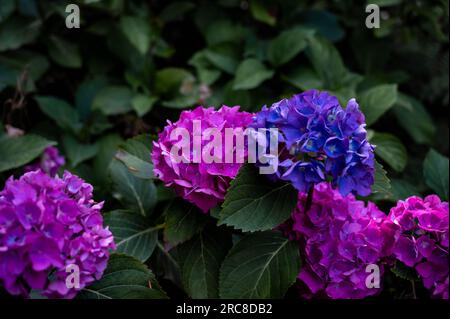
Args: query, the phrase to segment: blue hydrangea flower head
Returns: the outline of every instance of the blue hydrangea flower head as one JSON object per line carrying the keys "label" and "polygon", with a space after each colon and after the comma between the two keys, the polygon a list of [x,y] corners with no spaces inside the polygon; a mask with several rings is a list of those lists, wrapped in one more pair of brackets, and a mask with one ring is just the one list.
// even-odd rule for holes
{"label": "blue hydrangea flower head", "polygon": [[375,163],[374,156],[374,146],[367,141],[365,118],[354,98],[349,101],[346,108],[342,108],[337,98],[324,91],[310,90],[275,103],[270,107],[265,107],[255,116],[252,128],[279,128],[279,141],[281,145],[279,152],[280,163],[275,178],[291,182],[300,192],[307,192],[312,185],[324,181],[328,181],[344,195],[351,193],[367,196],[371,191],[371,187],[374,182]]}

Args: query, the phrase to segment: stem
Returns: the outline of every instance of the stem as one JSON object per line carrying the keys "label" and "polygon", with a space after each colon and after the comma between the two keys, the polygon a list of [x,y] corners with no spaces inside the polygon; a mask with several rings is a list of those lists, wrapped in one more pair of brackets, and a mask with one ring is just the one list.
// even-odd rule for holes
{"label": "stem", "polygon": [[166,224],[164,223],[157,225],[152,228],[155,230],[157,230],[165,228]]}
{"label": "stem", "polygon": [[414,280],[411,280],[411,281],[413,296],[414,299],[417,299],[416,291],[415,286]]}
{"label": "stem", "polygon": [[308,192],[305,207],[304,214],[306,214],[309,210],[311,208],[313,197],[314,189],[314,185],[311,185],[311,186]]}

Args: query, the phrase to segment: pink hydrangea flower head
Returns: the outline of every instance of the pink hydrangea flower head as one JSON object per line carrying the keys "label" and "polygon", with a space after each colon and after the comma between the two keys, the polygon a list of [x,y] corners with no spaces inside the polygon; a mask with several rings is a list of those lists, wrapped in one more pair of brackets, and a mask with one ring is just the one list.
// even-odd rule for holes
{"label": "pink hydrangea flower head", "polygon": [[449,281],[449,208],[447,202],[442,202],[437,195],[431,195],[423,199],[416,196],[410,197],[403,201],[399,201],[395,207],[390,210],[389,216],[389,220],[396,228],[392,250],[393,255],[407,266],[415,268],[422,279],[425,287],[431,290],[433,297],[448,299]]}
{"label": "pink hydrangea flower head", "polygon": [[[174,123],[170,122],[159,135],[158,141],[154,143],[151,156],[155,175],[164,182],[166,186],[173,187],[178,195],[198,206],[205,213],[222,201],[231,181],[235,178],[242,164],[235,160],[231,163],[225,163],[225,129],[245,129],[252,121],[252,113],[239,112],[239,106],[231,107],[223,106],[217,111],[213,107],[205,108],[200,106],[192,110],[182,112],[178,121]],[[200,154],[195,154],[194,140],[195,134],[202,133],[211,128],[217,129],[222,139],[222,161],[207,163]],[[171,133],[180,128],[186,129],[189,133],[190,143],[189,155],[182,161],[176,161],[171,151],[173,146],[180,140],[171,138]],[[211,142],[211,137],[201,140],[201,153],[208,151],[206,145]],[[195,132],[194,122],[201,123],[200,132]],[[233,159],[237,157],[238,152],[232,149]],[[194,161],[197,155],[200,160]],[[245,149],[243,155],[246,156]]]}
{"label": "pink hydrangea flower head", "polygon": [[301,246],[302,256],[305,262],[298,276],[300,284],[307,287],[302,297],[322,297],[336,299],[358,299],[379,293],[381,289],[367,287],[366,280],[370,273],[366,272],[366,268],[370,263],[379,266],[381,276],[383,272],[383,259],[387,253],[389,235],[382,229],[386,216],[373,202],[367,205],[350,194],[343,196],[338,190],[334,190],[329,183],[324,182],[315,185],[310,209],[305,213],[307,198],[306,193],[300,193],[297,206],[292,215],[292,219],[289,224],[285,224],[280,228],[292,239],[298,240]]}
{"label": "pink hydrangea flower head", "polygon": [[[31,289],[39,291],[42,295],[52,298],[73,298],[79,290],[101,278],[109,258],[109,250],[115,248],[113,237],[108,228],[104,228],[101,210],[103,203],[96,203],[92,197],[93,187],[78,177],[66,171],[62,178],[49,176],[41,170],[26,173],[16,180],[12,177],[6,182],[4,190],[0,192],[0,282],[10,294],[28,297]],[[79,270],[79,288],[71,288],[66,285],[67,276],[74,270]]]}

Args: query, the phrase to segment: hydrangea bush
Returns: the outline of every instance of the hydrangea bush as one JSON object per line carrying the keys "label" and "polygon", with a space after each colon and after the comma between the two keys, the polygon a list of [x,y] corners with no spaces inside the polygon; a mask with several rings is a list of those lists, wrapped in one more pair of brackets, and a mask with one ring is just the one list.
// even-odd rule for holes
{"label": "hydrangea bush", "polygon": [[[443,1],[379,1],[382,17],[381,28],[365,28],[367,13],[358,1],[205,1],[199,0],[177,1],[72,1],[81,9],[80,29],[67,29],[64,0],[1,0],[0,9],[0,299],[39,298],[117,299],[126,298],[217,298],[448,299],[448,190],[448,4]],[[233,145],[230,153],[245,162],[205,162],[202,155],[211,155],[211,128],[224,147],[226,130],[277,129],[278,165],[272,174],[261,174],[266,156],[255,163],[246,148],[253,141],[245,138],[243,150]],[[183,128],[190,137],[182,161],[170,151],[182,141],[170,137]],[[200,136],[201,155],[192,146]],[[267,142],[272,135],[256,134]],[[194,130],[195,121],[202,121],[198,131]]]}

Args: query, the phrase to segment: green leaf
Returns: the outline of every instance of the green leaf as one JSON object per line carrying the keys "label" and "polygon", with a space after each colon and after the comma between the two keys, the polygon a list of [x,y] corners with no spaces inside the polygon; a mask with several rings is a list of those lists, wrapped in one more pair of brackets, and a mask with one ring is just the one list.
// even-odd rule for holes
{"label": "green leaf", "polygon": [[97,154],[93,160],[93,168],[96,173],[102,184],[102,185],[107,184],[108,180],[108,170],[106,169],[110,164],[116,152],[118,147],[124,140],[116,133],[103,136],[97,140],[98,150]]}
{"label": "green leaf", "polygon": [[156,188],[151,180],[138,178],[131,174],[124,164],[114,158],[109,169],[115,192],[114,196],[123,203],[125,207],[134,212],[143,216],[148,216],[156,201]]}
{"label": "green leaf", "polygon": [[423,172],[426,184],[440,196],[444,200],[448,201],[449,197],[448,195],[449,189],[449,158],[442,155],[433,149],[431,149],[427,154],[423,164]]}
{"label": "green leaf", "polygon": [[341,87],[333,90],[328,90],[331,94],[336,96],[341,104],[342,105],[347,105],[348,101],[356,96],[356,89],[359,83],[364,79],[361,75],[351,72],[347,72],[341,80]]}
{"label": "green leaf", "polygon": [[170,108],[178,109],[182,109],[190,107],[195,105],[198,104],[199,100],[199,91],[197,85],[194,89],[194,86],[193,89],[192,94],[186,95],[181,95],[170,100],[164,101],[162,103],[163,106]]}
{"label": "green leaf", "polygon": [[154,139],[153,137],[147,134],[141,134],[127,140],[122,146],[124,150],[133,155],[144,161],[151,163],[151,151],[152,143]]}
{"label": "green leaf", "polygon": [[190,11],[196,7],[194,3],[187,1],[177,1],[179,2],[172,3],[167,5],[160,14],[159,16],[162,20],[166,22],[166,23],[175,20],[181,19],[186,13]]}
{"label": "green leaf", "polygon": [[315,70],[324,83],[324,86],[328,89],[336,89],[341,87],[342,79],[346,77],[348,72],[343,63],[341,56],[335,47],[327,40],[325,38],[316,36],[317,37],[308,37],[309,45],[307,48],[306,53]]}
{"label": "green leaf", "polygon": [[297,27],[292,29],[283,31],[280,35],[271,41],[268,48],[268,58],[271,64],[275,66],[279,66],[284,64],[292,60],[295,56],[301,52],[306,48],[308,43],[308,38],[314,33],[310,30],[305,29],[303,28]]}
{"label": "green leaf", "polygon": [[18,0],[17,7],[18,11],[21,15],[29,17],[38,18],[40,14],[39,9],[38,0]]}
{"label": "green leaf", "polygon": [[155,80],[155,93],[161,95],[164,100],[163,105],[168,107],[177,108],[186,108],[196,103],[199,98],[199,89],[194,76],[186,70],[179,68],[171,68],[173,67],[160,70],[156,73]]}
{"label": "green leaf", "polygon": [[210,216],[216,219],[219,219],[220,218],[220,214],[221,208],[220,206],[217,206],[213,208],[209,211]]}
{"label": "green leaf", "polygon": [[374,193],[380,196],[385,199],[389,199],[392,195],[390,190],[391,188],[390,181],[387,175],[387,173],[384,169],[382,165],[376,161],[375,164],[375,172],[374,183],[372,186],[372,193]]}
{"label": "green leaf", "polygon": [[171,245],[175,246],[192,238],[196,234],[202,230],[208,220],[206,215],[199,210],[196,206],[180,199],[175,199],[167,206],[165,213],[165,222],[166,226],[164,234],[166,239]]}
{"label": "green leaf", "polygon": [[154,104],[157,100],[157,97],[145,95],[143,94],[139,94],[135,96],[134,96],[132,100],[131,99],[131,104],[134,110],[135,110],[139,117],[141,117],[148,113],[152,108]]}
{"label": "green leaf", "polygon": [[15,0],[3,0],[2,2],[2,6],[0,6],[0,23],[6,20],[14,11],[16,6],[15,2],[17,1]]}
{"label": "green leaf", "polygon": [[259,85],[266,80],[272,78],[274,71],[267,69],[260,61],[256,59],[251,58],[243,61],[238,67],[236,71],[236,76],[234,80],[233,90],[244,90],[256,88]]}
{"label": "green leaf", "polygon": [[154,179],[153,168],[153,164],[151,161],[151,150],[152,140],[149,135],[143,135],[139,135],[127,140],[124,144],[120,146],[119,150],[116,152],[115,157],[118,160],[122,162],[133,175],[139,178],[146,179]]}
{"label": "green leaf", "polygon": [[104,215],[104,223],[109,226],[112,233],[117,247],[116,252],[123,253],[134,257],[143,262],[145,262],[152,254],[156,246],[158,238],[158,231],[161,227],[151,225],[148,219],[136,214],[124,211],[112,211]]}
{"label": "green leaf", "polygon": [[95,111],[90,114],[90,115],[88,119],[87,118],[85,124],[84,128],[87,129],[82,133],[87,135],[86,131],[87,131],[93,136],[99,135],[103,133],[105,131],[113,127],[113,124],[111,123],[106,115],[99,111]]}
{"label": "green leaf", "polygon": [[106,86],[106,79],[102,77],[97,77],[90,79],[86,80],[80,84],[76,92],[75,99],[75,105],[78,113],[79,113],[82,120],[86,120],[91,113],[94,98],[100,90]]}
{"label": "green leaf", "polygon": [[159,184],[155,187],[157,187],[157,197],[159,202],[169,201],[175,199],[176,197],[175,191],[171,188],[167,187],[162,184]]}
{"label": "green leaf", "polygon": [[181,270],[183,286],[188,294],[193,298],[199,299],[210,298],[218,298],[219,274],[219,270],[222,262],[231,246],[231,241],[229,236],[219,230],[206,228],[204,231],[189,241],[177,246],[176,250]]}
{"label": "green leaf", "polygon": [[259,59],[260,61],[264,61],[267,60],[267,53],[270,41],[267,39],[263,39],[258,37],[254,32],[254,30],[252,30],[246,38],[245,40],[243,56],[246,57],[253,57]]}
{"label": "green leaf", "polygon": [[302,26],[310,28],[317,31],[317,32],[325,37],[332,42],[336,42],[342,39],[345,33],[341,26],[339,24],[338,19],[335,15],[328,11],[322,10],[308,10],[301,13]]}
{"label": "green leaf", "polygon": [[282,76],[282,79],[297,88],[302,90],[319,89],[323,89],[323,82],[318,76],[315,71],[309,68],[303,67],[299,67],[293,69],[286,74]]}
{"label": "green leaf", "polygon": [[4,138],[0,139],[0,172],[19,167],[30,162],[42,154],[46,147],[57,144],[40,136],[29,134],[23,136],[12,138]]}
{"label": "green leaf", "polygon": [[192,82],[196,81],[191,73],[184,69],[179,68],[170,67],[158,71],[155,76],[155,94],[168,95],[179,92],[183,84],[183,83]]}
{"label": "green leaf", "polygon": [[93,109],[97,109],[101,111],[106,115],[116,115],[125,113],[132,110],[132,106],[131,102],[133,97],[133,93],[128,87],[122,86],[109,86],[100,90],[95,97],[93,103]]}
{"label": "green leaf", "polygon": [[394,265],[391,269],[392,273],[394,273],[396,276],[405,280],[412,281],[418,281],[419,277],[416,270],[413,268],[407,266],[403,263],[398,260],[396,260]]}
{"label": "green leaf", "polygon": [[[27,50],[19,50],[0,56],[0,65],[6,66],[8,68],[15,71],[19,74],[26,71],[32,81],[36,81],[40,79],[49,68],[49,63],[48,59],[44,56],[36,52]],[[16,77],[15,75],[13,85],[16,85]]]}
{"label": "green leaf", "polygon": [[394,113],[400,126],[413,138],[416,143],[421,144],[431,144],[433,143],[436,131],[436,127],[432,118],[420,101],[417,100],[410,96],[398,92],[398,98],[396,103],[393,108]]}
{"label": "green leaf", "polygon": [[[149,54],[142,55],[121,31],[116,28],[111,26],[106,38],[107,44],[109,51],[123,62],[126,66],[130,68],[130,71],[147,74],[153,67],[152,56]],[[97,61],[101,62],[106,57],[101,58],[97,56]],[[110,64],[115,62],[109,61]]]}
{"label": "green leaf", "polygon": [[37,96],[36,100],[42,112],[55,121],[56,124],[64,130],[72,132],[76,134],[81,130],[82,125],[80,121],[78,112],[70,105],[66,101],[50,96]]}
{"label": "green leaf", "polygon": [[95,111],[90,113],[90,117],[85,120],[85,124],[84,129],[82,133],[87,135],[87,131],[92,136],[96,136],[101,134],[103,133],[114,126],[110,121],[106,115],[101,112],[97,110]]}
{"label": "green leaf", "polygon": [[136,16],[125,16],[120,19],[120,29],[132,45],[137,49],[139,53],[143,55],[147,53],[150,47],[152,35],[151,26],[150,28],[149,20]]}
{"label": "green leaf", "polygon": [[83,289],[77,297],[81,299],[157,299],[166,298],[166,296],[159,286],[152,272],[146,266],[136,259],[132,257],[120,254],[111,254],[108,265],[101,280],[88,287]]}
{"label": "green leaf", "polygon": [[360,94],[359,103],[361,109],[365,115],[367,125],[370,125],[374,123],[387,111],[396,103],[397,99],[397,85],[393,84],[383,84],[371,88],[365,91]]}
{"label": "green leaf", "polygon": [[397,5],[401,3],[403,1],[401,0],[368,0],[367,3],[368,4],[374,4],[379,6],[380,7],[385,7]]}
{"label": "green leaf", "polygon": [[17,49],[24,45],[32,42],[36,39],[39,34],[40,30],[42,24],[40,20],[31,20],[19,17],[12,17],[3,23],[0,29],[0,51],[13,50]]}
{"label": "green leaf", "polygon": [[115,153],[115,158],[123,163],[133,175],[139,178],[146,179],[154,179],[153,169],[153,165],[152,164],[137,157],[121,149],[120,149]]}
{"label": "green leaf", "polygon": [[153,46],[152,48],[152,52],[156,58],[157,57],[167,59],[171,58],[175,53],[176,52],[175,48],[162,38],[158,37],[157,39],[156,37],[156,42]]}
{"label": "green leaf", "polygon": [[236,178],[232,181],[225,198],[220,214],[219,225],[225,224],[244,231],[258,231],[272,229],[279,225],[288,219],[294,209],[297,202],[297,191],[288,183],[282,183],[274,184],[270,183],[266,176],[259,173],[258,168],[248,163],[241,168]]}
{"label": "green leaf", "polygon": [[81,163],[87,160],[93,158],[97,154],[98,150],[98,144],[83,144],[79,142],[73,137],[69,135],[65,135],[63,138],[63,145],[68,158],[70,162],[72,167],[76,167]]}
{"label": "green leaf", "polygon": [[204,84],[209,85],[213,84],[221,75],[221,71],[216,69],[215,68],[212,63],[211,64],[205,54],[204,50],[195,53],[188,62],[190,66],[191,65],[195,67],[200,83]]}
{"label": "green leaf", "polygon": [[300,269],[301,263],[298,246],[295,242],[290,241],[280,233],[275,231],[267,231],[248,235],[238,242],[230,251],[223,263],[220,272],[220,297],[226,299],[251,299],[282,298],[285,294],[287,290],[295,281]]}
{"label": "green leaf", "polygon": [[420,196],[420,192],[418,188],[414,185],[405,180],[399,179],[392,179],[391,182],[391,187],[392,197],[394,201],[402,200],[411,196]]}
{"label": "green leaf", "polygon": [[371,138],[370,142],[376,146],[375,150],[375,154],[381,158],[392,168],[398,172],[402,172],[406,166],[408,158],[406,148],[398,138],[392,134],[375,132]]}
{"label": "green leaf", "polygon": [[54,36],[50,36],[48,43],[48,48],[50,56],[53,60],[59,64],[64,67],[71,68],[80,68],[82,65],[82,59],[80,51],[78,45],[68,41],[62,38]]}
{"label": "green leaf", "polygon": [[[14,70],[5,66],[1,65],[0,66],[0,93],[4,88],[9,87],[13,87],[17,85],[17,80],[20,76],[20,71]],[[28,82],[26,87],[27,91],[31,91],[34,90],[34,85],[33,83],[29,84]]]}
{"label": "green leaf", "polygon": [[215,49],[208,49],[204,51],[205,56],[210,63],[216,67],[230,74],[234,74],[238,66],[238,61],[235,57],[224,50],[220,50],[217,48]]}
{"label": "green leaf", "polygon": [[262,1],[257,0],[254,0],[250,1],[250,10],[254,19],[267,24],[273,27],[276,23],[276,17],[270,13],[270,9],[266,7]]}
{"label": "green leaf", "polygon": [[243,35],[246,30],[239,24],[230,20],[218,20],[211,24],[205,31],[205,36],[208,46],[212,46],[228,42],[237,42],[241,39]]}
{"label": "green leaf", "polygon": [[251,93],[246,90],[239,90],[237,91],[233,89],[233,81],[231,80],[222,87],[223,90],[221,94],[217,103],[212,103],[212,105],[218,104],[218,105],[222,104],[229,105],[239,105],[241,111],[251,111],[251,107],[253,106],[251,102]]}

